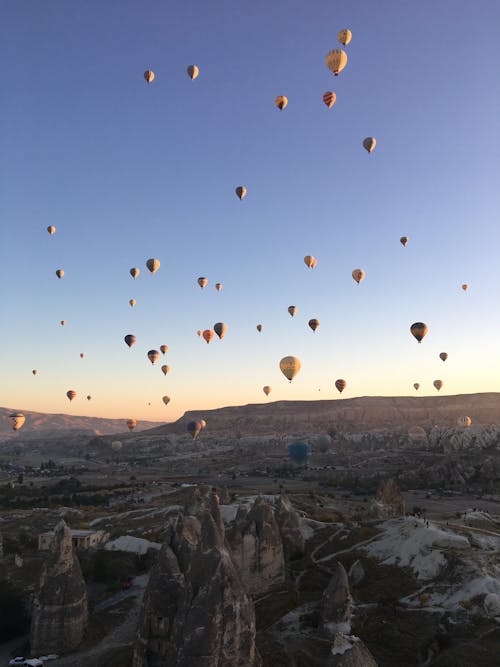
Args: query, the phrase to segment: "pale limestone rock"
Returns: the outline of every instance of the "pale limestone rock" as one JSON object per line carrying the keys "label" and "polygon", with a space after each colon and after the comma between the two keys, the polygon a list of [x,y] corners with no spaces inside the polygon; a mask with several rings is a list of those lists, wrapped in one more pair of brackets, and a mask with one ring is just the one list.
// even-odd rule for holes
{"label": "pale limestone rock", "polygon": [[348,579],[346,572],[342,564],[338,560],[335,564],[335,569],[328,585],[323,594],[319,607],[321,626],[324,632],[330,635],[335,635],[338,633],[349,633],[353,606],[352,598],[350,593]]}
{"label": "pale limestone rock", "polygon": [[350,585],[355,586],[359,584],[365,576],[365,571],[362,564],[360,560],[356,560],[351,566],[348,573],[348,578]]}
{"label": "pale limestone rock", "polygon": [[299,517],[290,500],[285,493],[281,493],[276,506],[276,518],[284,548],[284,553],[287,560],[302,556],[305,550],[305,544],[303,535],[300,526]]}
{"label": "pale limestone rock", "polygon": [[377,663],[368,649],[362,641],[357,637],[353,635],[348,635],[340,633],[335,638],[330,655],[325,667],[377,667]]}

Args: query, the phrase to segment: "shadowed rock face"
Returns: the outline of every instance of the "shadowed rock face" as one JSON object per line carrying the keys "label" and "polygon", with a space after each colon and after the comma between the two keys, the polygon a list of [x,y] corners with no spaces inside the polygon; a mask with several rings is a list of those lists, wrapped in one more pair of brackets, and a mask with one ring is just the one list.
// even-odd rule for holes
{"label": "shadowed rock face", "polygon": [[335,569],[328,585],[323,594],[319,609],[322,629],[329,635],[334,635],[340,632],[349,633],[353,606],[352,599],[349,588],[348,578],[345,570],[342,564],[338,560],[335,564]]}
{"label": "shadowed rock face", "polygon": [[282,493],[279,497],[276,507],[276,517],[283,544],[285,558],[289,560],[303,555],[305,550],[305,544],[303,535],[300,529],[299,517],[291,502],[286,494]]}
{"label": "shadowed rock face", "polygon": [[224,536],[208,508],[201,507],[197,517],[179,514],[170,518],[166,541],[161,550],[158,563],[153,569],[145,596],[139,624],[138,637],[134,653],[133,667],[260,667],[261,661],[255,646],[255,617],[253,604],[248,596],[224,542]]}
{"label": "shadowed rock face", "polygon": [[273,508],[264,498],[258,497],[249,512],[245,507],[240,506],[233,525],[226,535],[233,559],[239,570],[247,590],[252,594],[266,592],[275,586],[283,583],[285,579],[285,567],[283,545]]}
{"label": "shadowed rock face", "polygon": [[377,667],[377,663],[370,652],[362,641],[358,638],[352,635],[340,634],[336,636],[326,667]]}
{"label": "shadowed rock face", "polygon": [[373,508],[377,517],[381,519],[386,519],[404,516],[405,512],[405,502],[399,487],[394,480],[390,479],[384,482],[378,492]]}
{"label": "shadowed rock face", "polygon": [[50,551],[42,570],[40,583],[33,602],[30,642],[32,654],[59,653],[75,649],[82,641],[88,620],[87,593],[79,562],[72,546],[71,532],[63,520],[56,525]]}

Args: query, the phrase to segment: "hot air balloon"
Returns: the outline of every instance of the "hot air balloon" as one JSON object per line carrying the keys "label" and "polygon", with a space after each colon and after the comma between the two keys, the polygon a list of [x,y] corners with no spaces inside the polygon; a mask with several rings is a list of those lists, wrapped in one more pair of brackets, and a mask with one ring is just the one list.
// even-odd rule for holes
{"label": "hot air balloon", "polygon": [[362,144],[363,146],[367,151],[369,153],[373,152],[376,146],[376,139],[373,137],[368,137],[363,140]]}
{"label": "hot air balloon", "polygon": [[309,457],[311,452],[310,447],[308,444],[300,442],[295,442],[288,445],[287,448],[289,457],[298,465],[302,465],[306,463]]}
{"label": "hot air balloon", "polygon": [[57,270],[56,271],[56,275],[60,280],[64,275],[64,270],[60,269],[59,269]]}
{"label": "hot air balloon", "polygon": [[197,280],[197,282],[201,288],[202,289],[204,289],[208,284],[208,279],[205,277],[199,277]]}
{"label": "hot air balloon", "polygon": [[418,391],[418,390],[420,386],[420,384],[418,383],[414,383],[413,385],[414,389]]}
{"label": "hot air balloon", "polygon": [[48,226],[47,229],[47,233],[48,231],[49,235],[53,235],[56,231],[56,227],[54,226]]}
{"label": "hot air balloon", "polygon": [[418,426],[412,426],[408,431],[408,436],[411,441],[415,443],[421,442],[425,441],[427,436],[425,431],[422,427]]}
{"label": "hot air balloon", "polygon": [[164,344],[160,346],[160,350],[162,354],[164,354],[169,350],[168,345]]}
{"label": "hot air balloon", "polygon": [[463,291],[467,291],[468,287],[468,284],[462,284],[461,287]]}
{"label": "hot air balloon", "polygon": [[91,395],[87,395],[87,397],[86,397],[89,402],[91,399]]}
{"label": "hot air balloon", "polygon": [[60,323],[61,326],[65,326],[66,322],[65,320],[61,320]]}
{"label": "hot air balloon", "polygon": [[134,299],[130,299],[129,301],[129,305],[132,307],[134,307],[136,304],[136,300]]}
{"label": "hot air balloon", "polygon": [[402,236],[400,239],[400,243],[405,247],[407,246],[409,239],[407,236]]}
{"label": "hot air balloon", "polygon": [[13,430],[16,431],[20,430],[25,422],[25,415],[22,413],[13,413],[9,415],[10,422],[11,420],[11,425]]}
{"label": "hot air balloon", "polygon": [[346,387],[347,382],[343,379],[337,379],[335,382],[335,387],[341,394]]}
{"label": "hot air balloon", "polygon": [[435,380],[433,383],[434,386],[439,392],[443,385],[443,381],[441,380]]}
{"label": "hot air balloon", "polygon": [[334,74],[336,77],[343,70],[347,63],[347,54],[341,49],[336,49],[329,52],[326,57],[326,65]]}
{"label": "hot air balloon", "polygon": [[145,79],[148,84],[152,83],[155,77],[155,75],[153,71],[148,69],[144,73],[144,77]]}
{"label": "hot air balloon", "polygon": [[169,405],[168,404],[170,401],[171,400],[169,396],[166,395],[162,397],[162,401],[163,401],[165,405]]}
{"label": "hot air balloon", "polygon": [[343,29],[338,32],[337,38],[339,42],[340,43],[344,46],[345,46],[350,43],[350,42],[352,38],[352,32],[348,29]]}
{"label": "hot air balloon", "polygon": [[315,439],[315,443],[318,447],[321,452],[323,453],[325,452],[331,447],[332,443],[332,439],[330,435],[328,434],[321,434]]}
{"label": "hot air balloon", "polygon": [[247,192],[247,188],[244,186],[239,186],[235,188],[235,192],[238,198],[241,200],[246,196]]}
{"label": "hot air balloon", "polygon": [[160,353],[156,350],[153,349],[148,351],[147,355],[152,364],[155,364],[158,359],[159,359]]}
{"label": "hot air balloon", "polygon": [[336,99],[336,93],[329,91],[328,91],[324,93],[323,97],[323,101],[326,106],[330,110],[335,103]]}
{"label": "hot air balloon", "polygon": [[288,309],[288,311],[291,317],[295,317],[293,316],[298,312],[298,308],[295,306],[289,306]]}
{"label": "hot air balloon", "polygon": [[359,285],[362,280],[363,280],[365,276],[365,272],[361,269],[354,269],[352,272],[352,276],[355,281]]}
{"label": "hot air balloon", "polygon": [[197,438],[199,434],[202,429],[201,423],[198,421],[190,421],[187,425],[187,431],[192,435],[193,439],[193,440]]}
{"label": "hot air balloon", "polygon": [[304,262],[308,268],[314,269],[317,264],[317,260],[314,256],[308,255],[307,254],[304,258]]}
{"label": "hot air balloon", "polygon": [[193,80],[197,78],[199,74],[199,68],[195,65],[191,65],[187,67],[187,73],[191,80]]}
{"label": "hot air balloon", "polygon": [[215,334],[214,333],[212,330],[208,329],[207,329],[203,331],[202,335],[205,341],[206,341],[208,345],[212,339],[213,339]]}
{"label": "hot air balloon", "polygon": [[448,356],[449,355],[445,352],[441,352],[439,355],[439,357],[444,363],[447,360]]}
{"label": "hot air balloon", "polygon": [[256,328],[258,332],[262,332],[264,327],[263,326],[262,324],[258,324],[256,327]]}
{"label": "hot air balloon", "polygon": [[315,319],[310,319],[308,323],[309,327],[311,328],[314,333],[320,325],[320,321],[319,320],[314,318]]}
{"label": "hot air balloon", "polygon": [[225,335],[227,331],[227,326],[225,323],[219,322],[215,324],[214,325],[214,330],[217,335],[220,339],[224,338]]}
{"label": "hot air balloon", "polygon": [[128,419],[126,423],[127,426],[130,431],[134,430],[135,429],[137,424],[137,420],[135,419]]}
{"label": "hot air balloon", "polygon": [[410,326],[410,330],[411,334],[415,337],[419,344],[422,340],[428,332],[428,327],[425,323],[421,322],[416,322]]}
{"label": "hot air balloon", "polygon": [[286,357],[282,358],[279,364],[280,369],[287,379],[291,382],[301,369],[301,363],[299,358],[292,356]]}
{"label": "hot air balloon", "polygon": [[82,360],[85,356],[85,354],[84,353],[80,353],[80,358],[82,358]]}
{"label": "hot air balloon", "polygon": [[460,428],[468,428],[471,426],[472,422],[471,418],[468,416],[461,416],[457,418],[457,426]]}
{"label": "hot air balloon", "polygon": [[202,335],[202,330],[197,330],[197,334],[200,338]]}
{"label": "hot air balloon", "polygon": [[67,398],[71,401],[76,397],[76,393],[74,390],[70,390],[66,392],[66,394]]}
{"label": "hot air balloon", "polygon": [[32,374],[36,376],[38,374],[38,370],[37,369],[33,369],[32,372]]}
{"label": "hot air balloon", "polygon": [[206,428],[207,424],[205,420],[204,419],[200,419],[202,420],[199,420],[200,425],[202,430]]}
{"label": "hot air balloon", "polygon": [[132,268],[131,268],[129,272],[134,279],[136,279],[140,273],[140,269],[136,267]]}
{"label": "hot air balloon", "polygon": [[168,365],[162,365],[161,369],[164,375],[167,375],[170,370],[170,366]]}
{"label": "hot air balloon", "polygon": [[271,393],[272,389],[271,387],[266,385],[266,386],[263,387],[263,391],[267,397],[270,393]]}
{"label": "hot air balloon", "polygon": [[220,283],[216,283],[215,286],[216,290],[219,292],[223,289],[223,285]]}
{"label": "hot air balloon", "polygon": [[275,100],[275,104],[279,110],[281,110],[285,109],[288,104],[288,98],[285,96],[277,96]]}
{"label": "hot air balloon", "polygon": [[153,274],[160,268],[160,261],[155,258],[151,258],[147,260],[146,265],[150,272]]}
{"label": "hot air balloon", "polygon": [[126,343],[129,348],[133,346],[135,344],[136,340],[136,336],[131,334],[129,334],[124,337],[125,344]]}
{"label": "hot air balloon", "polygon": [[117,452],[121,450],[123,446],[121,441],[114,441],[111,443],[111,447],[114,452]]}

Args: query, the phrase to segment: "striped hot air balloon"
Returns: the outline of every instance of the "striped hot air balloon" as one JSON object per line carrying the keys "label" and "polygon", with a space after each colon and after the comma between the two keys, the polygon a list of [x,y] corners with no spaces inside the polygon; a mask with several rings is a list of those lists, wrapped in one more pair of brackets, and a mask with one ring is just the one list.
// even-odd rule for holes
{"label": "striped hot air balloon", "polygon": [[336,93],[329,91],[328,91],[324,93],[323,97],[323,101],[326,106],[330,110],[335,103],[336,99]]}

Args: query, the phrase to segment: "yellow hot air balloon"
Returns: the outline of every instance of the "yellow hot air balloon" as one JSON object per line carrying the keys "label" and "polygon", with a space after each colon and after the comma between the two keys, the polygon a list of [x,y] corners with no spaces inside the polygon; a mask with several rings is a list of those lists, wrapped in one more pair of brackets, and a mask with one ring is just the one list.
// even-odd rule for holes
{"label": "yellow hot air balloon", "polygon": [[258,324],[256,327],[256,329],[259,331],[257,332],[262,332],[264,327],[263,326],[262,324]]}
{"label": "yellow hot air balloon", "polygon": [[318,319],[314,318],[315,319],[310,319],[308,323],[309,326],[312,330],[314,332],[318,329],[320,325],[320,321]]}
{"label": "yellow hot air balloon", "polygon": [[410,326],[410,330],[411,334],[415,337],[419,344],[422,340],[428,332],[428,327],[425,323],[421,322],[416,322]]}
{"label": "yellow hot air balloon", "polygon": [[164,375],[167,375],[170,370],[170,366],[168,365],[162,365],[161,369]]}
{"label": "yellow hot air balloon", "polygon": [[448,356],[449,355],[445,352],[443,352],[439,354],[439,358],[444,362],[447,360]]}
{"label": "yellow hot air balloon", "polygon": [[336,93],[331,91],[328,91],[324,93],[323,97],[323,101],[326,106],[330,110],[335,103],[336,99]]}
{"label": "yellow hot air balloon", "polygon": [[341,49],[336,49],[329,52],[326,57],[326,65],[334,74],[336,76],[343,70],[347,63],[347,54]]}
{"label": "yellow hot air balloon", "polygon": [[354,269],[352,272],[352,276],[355,281],[359,284],[364,278],[365,276],[365,272],[361,269]]}
{"label": "yellow hot air balloon", "polygon": [[227,331],[227,326],[226,324],[222,322],[217,322],[219,323],[214,324],[214,330],[217,335],[220,339],[224,338],[225,335]]}
{"label": "yellow hot air balloon", "polygon": [[136,267],[134,267],[130,269],[130,275],[135,279],[137,278],[140,273],[140,269]]}
{"label": "yellow hot air balloon", "polygon": [[135,419],[128,419],[126,423],[128,428],[130,431],[134,430],[137,424],[137,420]]}
{"label": "yellow hot air balloon", "polygon": [[35,377],[38,373],[38,370],[37,369],[34,369],[33,368],[32,373]]}
{"label": "yellow hot air balloon", "polygon": [[160,353],[156,350],[153,349],[148,351],[147,355],[151,363],[154,365],[159,358],[160,354]]}
{"label": "yellow hot air balloon", "polygon": [[402,236],[400,239],[400,243],[405,247],[406,247],[409,241],[409,238],[406,236]]}
{"label": "yellow hot air balloon", "polygon": [[67,398],[71,401],[76,397],[76,393],[74,390],[70,390],[66,392]]}
{"label": "yellow hot air balloon", "polygon": [[344,46],[348,45],[350,42],[352,38],[352,32],[348,29],[343,29],[338,32],[337,38],[339,42],[340,43]]}
{"label": "yellow hot air balloon", "polygon": [[298,308],[295,306],[289,306],[288,309],[288,311],[291,317],[295,317],[293,316],[298,312]]}
{"label": "yellow hot air balloon", "polygon": [[468,284],[462,284],[461,287],[463,291],[467,291],[468,287]]}
{"label": "yellow hot air balloon", "polygon": [[47,233],[48,231],[49,235],[53,235],[56,231],[56,227],[54,226],[48,226],[47,229]]}
{"label": "yellow hot air balloon", "polygon": [[299,358],[292,356],[286,357],[282,358],[279,364],[280,369],[287,379],[291,382],[301,369],[301,363]]}
{"label": "yellow hot air balloon", "polygon": [[134,299],[130,299],[129,301],[129,305],[132,307],[134,307],[136,304],[136,300]]}
{"label": "yellow hot air balloon", "polygon": [[114,441],[111,443],[111,447],[114,452],[117,452],[121,450],[123,446],[121,441]]}
{"label": "yellow hot air balloon", "polygon": [[235,192],[238,198],[241,200],[246,196],[247,192],[247,190],[245,186],[239,186],[235,188]]}
{"label": "yellow hot air balloon", "polygon": [[373,152],[376,146],[376,139],[373,137],[368,137],[363,140],[362,144],[363,146],[367,151],[369,153]]}
{"label": "yellow hot air balloon", "polygon": [[434,387],[439,391],[441,389],[443,385],[443,381],[441,380],[435,380],[433,383]]}
{"label": "yellow hot air balloon", "polygon": [[199,277],[197,280],[197,282],[201,288],[202,289],[204,289],[208,284],[208,279],[205,277]]}
{"label": "yellow hot air balloon", "polygon": [[165,405],[169,405],[168,404],[170,401],[171,400],[169,396],[166,395],[162,397],[162,401],[163,401]]}
{"label": "yellow hot air balloon", "polygon": [[148,84],[152,83],[155,77],[155,75],[153,71],[148,69],[144,73],[144,77],[145,79]]}
{"label": "yellow hot air balloon", "polygon": [[207,329],[203,331],[202,335],[207,344],[209,344],[212,339],[213,339],[215,334],[214,333],[212,330],[208,329]]}
{"label": "yellow hot air balloon", "polygon": [[285,96],[277,96],[275,100],[275,104],[279,110],[284,110],[288,104],[288,98]]}
{"label": "yellow hot air balloon", "polygon": [[25,415],[22,413],[13,413],[9,415],[9,418],[11,422],[11,426],[14,431],[16,431],[20,430],[25,422]]}
{"label": "yellow hot air balloon", "polygon": [[146,265],[149,270],[152,274],[156,273],[159,268],[160,268],[160,261],[155,258],[151,258],[147,260]]}
{"label": "yellow hot air balloon", "polygon": [[65,270],[60,269],[56,270],[56,276],[60,279],[64,276],[65,272],[63,271]]}
{"label": "yellow hot air balloon", "polygon": [[420,386],[420,384],[418,383],[414,383],[413,385],[415,390],[419,391],[418,390]]}
{"label": "yellow hot air balloon", "polygon": [[304,258],[304,262],[308,268],[314,269],[317,264],[317,260],[314,256],[308,255],[307,254]]}
{"label": "yellow hot air balloon", "polygon": [[220,283],[216,283],[215,286],[216,290],[219,292],[223,289],[223,285]]}
{"label": "yellow hot air balloon", "polygon": [[197,78],[199,74],[199,68],[195,65],[191,65],[187,67],[187,73],[191,80],[193,80]]}
{"label": "yellow hot air balloon", "polygon": [[263,391],[267,397],[268,395],[269,397],[270,392],[271,394],[272,388],[269,386],[265,386],[263,387]]}
{"label": "yellow hot air balloon", "polygon": [[457,426],[460,428],[468,428],[472,425],[472,421],[470,417],[468,416],[462,416],[457,418]]}

